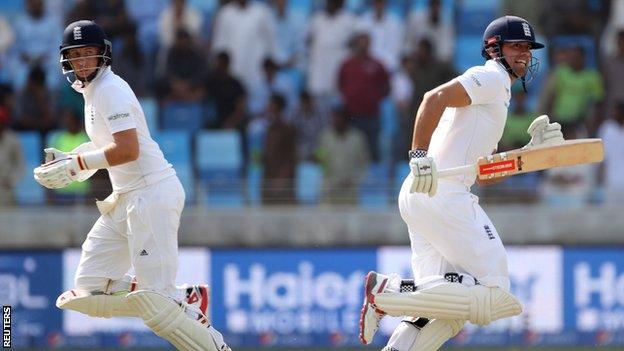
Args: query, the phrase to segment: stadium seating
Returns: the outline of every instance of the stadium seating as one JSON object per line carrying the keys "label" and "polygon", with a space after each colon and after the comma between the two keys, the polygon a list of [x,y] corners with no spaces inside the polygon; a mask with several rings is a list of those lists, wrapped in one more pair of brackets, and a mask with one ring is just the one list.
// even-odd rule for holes
{"label": "stadium seating", "polygon": [[161,131],[151,134],[160,147],[167,161],[173,165],[186,193],[186,203],[193,203],[195,199],[195,189],[191,149],[191,136],[189,132],[185,131]]}
{"label": "stadium seating", "polygon": [[321,167],[314,163],[308,162],[304,162],[297,165],[295,183],[297,200],[301,204],[318,204],[321,198],[321,191],[323,180],[323,175]]}
{"label": "stadium seating", "polygon": [[158,102],[153,98],[140,98],[139,101],[144,113],[148,127],[151,133],[155,133],[159,129],[158,116]]}
{"label": "stadium seating", "polygon": [[203,203],[211,207],[236,207],[241,206],[245,203],[242,179],[243,158],[242,153],[240,135],[237,131],[229,130],[221,130],[217,131],[201,131],[196,135],[195,154],[195,159],[202,190],[204,194]]}
{"label": "stadium seating", "polygon": [[204,113],[202,105],[199,103],[172,102],[164,105],[161,111],[162,115],[162,123],[163,129],[182,129],[190,131],[195,131],[201,129],[204,125]]}
{"label": "stadium seating", "polygon": [[374,163],[369,166],[362,179],[359,188],[359,206],[365,208],[387,207],[390,202],[389,181],[389,169],[384,163]]}
{"label": "stadium seating", "polygon": [[24,160],[24,175],[16,185],[15,194],[17,205],[42,205],[45,201],[45,193],[44,188],[39,185],[34,179],[32,175],[33,169],[41,164],[43,159],[40,135],[35,132],[23,132],[19,134],[19,139],[22,145]]}

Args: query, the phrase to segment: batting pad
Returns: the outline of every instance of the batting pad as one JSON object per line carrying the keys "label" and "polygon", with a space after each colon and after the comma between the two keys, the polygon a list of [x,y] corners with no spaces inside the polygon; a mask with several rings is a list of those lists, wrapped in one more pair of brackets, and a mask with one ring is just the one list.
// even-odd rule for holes
{"label": "batting pad", "polygon": [[90,316],[95,317],[107,318],[123,316],[130,317],[139,317],[138,313],[128,301],[124,295],[92,294],[88,292],[72,289],[61,294],[56,301],[56,306],[61,309],[67,309],[77,311]]}
{"label": "batting pad", "polygon": [[486,325],[496,320],[517,315],[522,312],[522,308],[518,300],[511,294],[497,287],[487,287],[482,285],[466,286],[459,283],[452,283],[444,282],[435,286],[421,289],[411,293],[379,293],[374,296],[374,306],[388,315],[397,316],[404,316],[425,317],[431,319],[460,320],[467,320],[478,325]]}
{"label": "batting pad", "polygon": [[175,346],[179,351],[218,351],[219,347],[216,345],[216,341],[208,327],[202,324],[186,315],[182,306],[167,297],[152,291],[140,290],[130,293],[126,296],[132,306],[133,305],[147,326],[159,336],[165,339]]}

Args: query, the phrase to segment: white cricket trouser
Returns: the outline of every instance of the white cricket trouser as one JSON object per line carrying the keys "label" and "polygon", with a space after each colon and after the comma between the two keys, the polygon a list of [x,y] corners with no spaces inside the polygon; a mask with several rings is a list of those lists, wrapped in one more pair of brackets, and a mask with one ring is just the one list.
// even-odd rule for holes
{"label": "white cricket trouser", "polygon": [[452,272],[468,274],[476,278],[481,284],[492,287],[497,286],[509,292],[510,284],[508,273],[507,255],[500,238],[493,224],[478,203],[478,197],[470,193],[466,186],[458,182],[443,180],[439,180],[437,194],[432,198],[426,194],[409,192],[412,180],[411,173],[403,183],[399,196],[398,202],[401,215],[408,227],[412,253],[412,268],[415,279]]}
{"label": "white cricket trouser", "polygon": [[151,290],[175,297],[177,293],[175,282],[178,265],[178,229],[185,199],[184,190],[176,175],[148,186],[126,193],[120,194],[114,208],[109,212],[101,216],[95,223],[82,246],[82,253],[75,279],[76,288],[88,291],[105,290],[109,281],[121,279],[130,268],[134,268],[138,284],[138,289]]}

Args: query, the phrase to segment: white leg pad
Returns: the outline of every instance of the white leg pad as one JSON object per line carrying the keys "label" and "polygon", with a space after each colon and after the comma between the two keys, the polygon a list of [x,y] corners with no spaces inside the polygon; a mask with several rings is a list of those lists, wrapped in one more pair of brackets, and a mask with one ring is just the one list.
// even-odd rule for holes
{"label": "white leg pad", "polygon": [[56,306],[61,309],[67,309],[77,311],[93,317],[109,318],[122,316],[129,317],[139,317],[138,313],[125,297],[125,293],[122,295],[94,294],[80,290],[72,289],[61,294],[56,301]]}
{"label": "white leg pad", "polygon": [[379,293],[374,296],[374,304],[376,308],[391,316],[404,316],[425,317],[430,319],[467,320],[478,325],[486,325],[496,320],[517,315],[522,312],[521,304],[513,295],[497,287],[489,287],[481,285],[467,286],[457,283],[444,282],[434,286],[422,288],[412,293]]}
{"label": "white leg pad", "polygon": [[182,306],[181,306],[169,298],[153,291],[140,290],[128,294],[127,298],[137,311],[147,326],[159,336],[165,339],[175,346],[179,351],[218,351],[223,350],[224,345],[222,338],[218,341],[215,337],[222,337],[214,328],[210,328],[187,316]]}

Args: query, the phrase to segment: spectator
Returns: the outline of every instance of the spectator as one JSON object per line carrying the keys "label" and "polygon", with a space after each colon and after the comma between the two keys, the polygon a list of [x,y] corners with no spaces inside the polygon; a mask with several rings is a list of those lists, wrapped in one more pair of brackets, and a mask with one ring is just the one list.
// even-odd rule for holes
{"label": "spectator", "polygon": [[306,90],[300,93],[299,104],[293,116],[293,123],[297,129],[298,141],[297,149],[298,151],[298,159],[300,162],[315,161],[315,154],[320,133],[330,124],[325,114],[323,114],[316,108],[310,95]]}
{"label": "spectator", "polygon": [[263,79],[250,94],[249,109],[250,114],[254,117],[259,115],[266,111],[266,107],[269,99],[272,94],[277,94],[285,97],[287,102],[286,115],[290,115],[293,111],[296,105],[298,96],[297,95],[298,91],[289,76],[280,71],[275,62],[271,58],[266,58],[263,63]]}
{"label": "spectator", "polygon": [[13,123],[14,127],[18,130],[35,130],[44,134],[56,127],[56,121],[53,115],[53,106],[51,93],[46,86],[46,77],[45,73],[41,67],[35,65],[29,73],[28,80],[26,85],[18,95],[16,107],[16,118]]}
{"label": "spectator", "polygon": [[[69,108],[61,112],[60,118],[62,129],[52,136],[49,147],[55,148],[62,151],[67,152],[72,150],[83,143],[90,141],[82,126],[82,118]],[[70,205],[75,204],[84,203],[90,190],[90,180],[82,182],[74,182],[64,188],[52,190],[50,194],[50,199],[53,204]]]}
{"label": "spectator", "polygon": [[411,57],[405,55],[401,61],[401,65],[398,71],[392,77],[392,88],[391,93],[392,99],[396,107],[396,116],[399,122],[397,136],[393,141],[394,156],[392,161],[408,161],[408,152],[411,148],[411,133],[413,130],[413,121],[412,114],[416,113],[412,110],[411,105],[413,96],[414,86],[412,79],[414,68],[414,63]]}
{"label": "spectator", "polygon": [[596,103],[601,101],[604,97],[604,91],[602,78],[597,70],[585,67],[585,57],[583,48],[579,46],[570,48],[564,51],[567,55],[564,62],[558,65],[549,75],[542,101],[542,111],[546,111],[549,116],[563,125],[577,126],[589,119],[590,111]]}
{"label": "spectator", "polygon": [[218,52],[225,51],[230,55],[232,72],[234,76],[241,80],[247,91],[252,91],[261,83],[262,71],[262,63],[265,58],[274,56],[276,42],[275,33],[275,25],[271,18],[270,11],[266,5],[260,2],[245,0],[233,0],[225,4],[217,13],[214,26],[212,52]]}
{"label": "spectator", "polygon": [[50,15],[45,12],[43,0],[25,0],[26,13],[19,15],[14,22],[14,27],[15,39],[12,70],[14,87],[17,91],[23,88],[27,79],[29,73],[33,67],[37,66],[41,67],[47,76],[45,80],[50,88],[57,87],[61,77],[59,66],[58,49],[58,43],[60,42],[62,29],[58,23]]}
{"label": "spectator", "polygon": [[411,143],[411,134],[413,127],[413,119],[425,93],[430,90],[456,77],[457,73],[451,64],[447,62],[439,60],[434,54],[436,50],[433,43],[438,41],[432,41],[423,37],[418,44],[414,53],[415,58],[414,63],[414,68],[412,72],[412,80],[414,88],[413,95],[412,106],[411,110],[414,111],[408,124],[410,131],[409,139]]}
{"label": "spectator", "polygon": [[286,100],[282,96],[273,94],[270,98],[267,113],[270,119],[270,124],[266,133],[263,151],[263,175],[262,198],[263,204],[290,204],[295,203],[294,181],[296,164],[297,164],[296,147],[297,140],[295,128],[286,123],[284,119],[283,113],[286,106]]}
{"label": "spectator", "polygon": [[435,52],[436,59],[440,61],[451,62],[454,52],[455,38],[454,31],[454,25],[452,20],[452,16],[444,16],[442,9],[440,0],[429,0],[429,6],[424,10],[412,12],[407,19],[406,39],[403,50],[404,54],[411,54],[418,46],[422,39],[427,39],[431,42],[436,43]]}
{"label": "spectator", "polygon": [[15,203],[14,194],[14,189],[18,181],[22,178],[24,171],[24,163],[22,149],[20,142],[16,133],[8,128],[10,117],[11,97],[10,90],[5,88],[0,95],[0,207],[5,206],[10,206]]}
{"label": "spectator", "polygon": [[605,121],[599,128],[598,137],[603,139],[605,154],[604,162],[600,165],[601,169],[599,178],[604,188],[604,201],[608,204],[624,204],[624,106],[624,102],[618,102],[613,108],[613,118]]}
{"label": "spectator", "polygon": [[9,57],[9,51],[12,46],[14,42],[15,38],[12,28],[10,24],[5,18],[4,16],[0,15],[0,83],[5,83],[10,81],[11,75],[11,71],[7,64]]}
{"label": "spectator", "polygon": [[371,52],[372,56],[381,61],[389,72],[394,72],[400,68],[401,49],[404,42],[405,29],[401,21],[395,16],[386,11],[386,0],[373,0],[373,10],[365,14],[362,19],[362,23],[371,36]]}
{"label": "spectator", "polygon": [[[601,32],[607,18],[606,12],[607,8],[598,4],[601,2],[595,2],[584,0],[550,0],[543,3],[543,12],[545,15],[545,20],[541,21],[541,26],[544,30],[544,34],[549,38],[559,35],[591,35],[597,38]],[[566,14],[556,16],[548,15],[550,14]]]}
{"label": "spectator", "polygon": [[367,33],[361,32],[354,35],[352,42],[352,54],[342,65],[339,72],[339,85],[345,107],[350,119],[350,124],[364,132],[367,138],[368,148],[374,161],[379,159],[378,140],[380,125],[379,113],[381,100],[390,92],[389,77],[382,63],[371,57],[369,52],[370,38]]}
{"label": "spectator", "polygon": [[171,0],[170,5],[160,14],[159,21],[159,35],[161,50],[167,51],[174,43],[178,30],[182,29],[188,33],[194,42],[200,42],[203,19],[201,11],[187,4],[187,0]]}
{"label": "spectator", "polygon": [[359,130],[348,125],[348,115],[343,107],[336,107],[332,113],[332,125],[323,130],[320,136],[318,144],[318,157],[324,170],[323,189],[323,202],[330,204],[358,204],[358,188],[361,178],[368,166],[369,154],[365,135]]}
{"label": "spectator", "polygon": [[121,49],[113,52],[113,59],[115,63],[115,72],[127,82],[135,93],[137,97],[144,97],[149,95],[148,84],[148,79],[149,73],[147,69],[145,57],[141,50],[137,41],[136,26],[131,26],[123,35]]}
{"label": "spectator", "polygon": [[[135,25],[126,10],[126,6],[124,0],[99,0],[95,1],[91,0],[90,3],[91,9],[89,11],[93,13],[95,22],[99,24],[107,34],[109,40],[113,41],[121,37]],[[86,19],[84,17],[79,19]]]}
{"label": "spectator", "polygon": [[307,35],[309,54],[307,73],[307,89],[313,97],[316,103],[323,113],[329,112],[331,104],[335,102],[338,97],[339,91],[336,83],[340,66],[348,54],[348,43],[356,29],[357,18],[342,8],[345,0],[327,0],[325,11],[316,13],[310,19]]}
{"label": "spectator", "polygon": [[214,106],[215,114],[208,126],[209,128],[220,129],[222,128],[229,129],[235,128],[242,129],[246,122],[246,92],[241,82],[230,73],[230,60],[229,55],[225,52],[218,53],[214,60],[214,67],[208,75],[206,83],[207,96],[209,100]]}
{"label": "spectator", "polygon": [[275,21],[276,35],[276,45],[275,60],[279,66],[286,67],[298,66],[304,60],[304,28],[305,18],[298,17],[287,9],[288,0],[272,0],[273,10],[273,20]]}
{"label": "spectator", "polygon": [[204,62],[205,58],[196,46],[191,37],[185,30],[181,29],[177,31],[175,42],[168,52],[164,72],[164,76],[161,80],[161,85],[165,91],[165,100],[170,101],[177,101],[196,102],[202,99],[203,91],[202,85],[205,80],[206,71]]}
{"label": "spectator", "polygon": [[617,49],[615,53],[605,58],[602,63],[603,76],[605,80],[605,86],[607,107],[612,110],[617,100],[618,101],[624,101],[624,29],[617,32]]}

